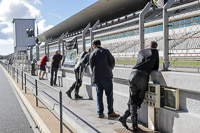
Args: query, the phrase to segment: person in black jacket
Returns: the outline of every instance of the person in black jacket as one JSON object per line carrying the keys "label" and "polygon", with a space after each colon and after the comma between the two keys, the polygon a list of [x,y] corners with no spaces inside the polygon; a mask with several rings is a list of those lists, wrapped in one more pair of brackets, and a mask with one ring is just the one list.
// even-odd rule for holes
{"label": "person in black jacket", "polygon": [[115,60],[113,56],[111,54],[109,50],[101,47],[101,43],[100,40],[93,40],[92,43],[94,50],[91,54],[90,57],[89,62],[92,72],[92,80],[95,85],[96,85],[97,97],[97,108],[98,118],[103,118],[104,116],[104,112],[103,114],[104,109],[103,100],[103,90],[105,90],[105,93],[107,97],[108,109],[108,117],[119,117],[119,114],[116,114],[113,109],[113,88],[112,77],[113,79],[112,69],[114,68],[115,64]]}
{"label": "person in black jacket", "polygon": [[130,95],[128,104],[128,108],[125,112],[124,115],[119,118],[119,120],[122,124],[124,127],[128,129],[128,127],[126,124],[126,119],[131,115],[132,124],[134,132],[135,130],[136,132],[138,128],[137,119],[138,114],[137,113],[137,109],[140,108],[140,107],[143,102],[147,88],[148,88],[149,76],[152,70],[158,70],[159,66],[159,56],[157,48],[157,42],[153,41],[148,46],[148,48],[143,50],[142,50],[138,53],[138,57],[136,65],[134,66],[132,71],[129,77],[130,89]]}
{"label": "person in black jacket", "polygon": [[36,70],[35,66],[37,62],[38,61],[34,58],[31,62],[31,66],[32,66],[31,70],[31,74],[32,76],[36,76],[35,72]]}
{"label": "person in black jacket", "polygon": [[[53,86],[53,84],[56,85],[57,75],[58,70],[59,66],[60,63],[62,59],[62,55],[60,55],[58,49],[55,53],[55,54],[52,59],[51,70],[51,76],[50,85]],[[53,76],[55,72],[55,77],[53,81]]]}
{"label": "person in black jacket", "polygon": [[89,48],[88,52],[82,52],[82,53],[78,62],[76,65],[74,70],[75,74],[76,80],[72,85],[68,91],[66,93],[71,100],[72,96],[71,98],[71,93],[75,88],[75,99],[82,98],[84,98],[78,94],[79,92],[79,88],[80,88],[82,84],[83,70],[88,64],[89,62],[90,50]]}

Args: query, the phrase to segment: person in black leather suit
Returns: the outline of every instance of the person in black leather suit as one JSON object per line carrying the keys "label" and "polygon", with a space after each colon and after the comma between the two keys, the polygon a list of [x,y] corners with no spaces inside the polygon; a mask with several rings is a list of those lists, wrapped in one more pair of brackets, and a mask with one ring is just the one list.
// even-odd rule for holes
{"label": "person in black leather suit", "polygon": [[89,48],[88,52],[82,52],[82,53],[79,60],[74,69],[76,81],[74,82],[70,88],[66,93],[67,94],[69,98],[73,98],[71,97],[71,93],[75,88],[75,99],[82,98],[84,98],[78,94],[79,92],[79,88],[81,87],[82,83],[83,72],[84,68],[88,65],[89,62],[90,50]]}
{"label": "person in black leather suit", "polygon": [[129,77],[130,91],[128,106],[128,108],[125,112],[119,119],[123,126],[128,129],[128,127],[126,124],[126,120],[130,115],[131,117],[133,129],[135,131],[139,130],[138,129],[137,116],[138,118],[137,110],[141,105],[143,102],[147,88],[148,88],[149,76],[152,70],[158,70],[159,66],[159,54],[157,49],[157,42],[153,41],[151,41],[151,42],[146,49],[139,51],[138,56],[137,62],[132,71]]}

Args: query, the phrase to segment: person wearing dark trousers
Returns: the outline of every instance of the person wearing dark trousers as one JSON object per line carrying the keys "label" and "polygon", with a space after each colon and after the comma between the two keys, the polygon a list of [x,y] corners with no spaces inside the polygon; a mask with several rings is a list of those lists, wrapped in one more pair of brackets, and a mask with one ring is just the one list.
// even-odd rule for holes
{"label": "person wearing dark trousers", "polygon": [[31,74],[32,76],[36,76],[35,72],[36,70],[35,66],[37,62],[38,61],[34,58],[31,63],[32,68],[31,69]]}
{"label": "person wearing dark trousers", "polygon": [[83,97],[79,95],[79,90],[82,84],[83,71],[85,67],[86,68],[89,62],[90,50],[89,48],[88,52],[82,52],[82,53],[77,64],[76,65],[74,70],[75,74],[76,81],[74,82],[70,88],[66,93],[70,99],[72,99],[71,94],[71,93],[75,88],[75,99],[82,98],[83,98]]}
{"label": "person wearing dark trousers", "polygon": [[115,64],[115,60],[109,50],[101,47],[101,41],[99,40],[93,40],[92,43],[94,50],[91,54],[90,57],[89,62],[92,72],[92,81],[96,87],[97,99],[97,110],[98,118],[103,118],[104,116],[103,93],[104,90],[107,97],[108,111],[108,117],[119,117],[120,115],[115,113],[113,107],[113,88],[112,77],[113,79],[112,69],[114,68]]}
{"label": "person wearing dark trousers", "polygon": [[[62,55],[60,55],[58,49],[55,53],[55,54],[52,59],[51,70],[51,77],[50,84],[51,86],[56,85],[57,85],[56,82],[57,78],[57,74],[59,66],[60,63],[62,59]],[[55,76],[54,74],[55,72]],[[54,80],[53,78],[54,76]]]}
{"label": "person wearing dark trousers", "polygon": [[138,56],[137,62],[132,71],[129,77],[129,82],[130,86],[129,87],[130,93],[129,97],[128,108],[125,112],[119,119],[123,126],[128,129],[128,127],[126,123],[127,118],[130,116],[131,116],[133,130],[136,131],[138,130],[138,124],[137,117],[138,119],[137,109],[140,108],[140,107],[143,102],[145,96],[145,92],[147,91],[149,79],[149,76],[152,70],[158,70],[159,66],[159,54],[157,49],[156,49],[158,44],[154,41],[151,41],[151,42],[146,49],[139,51]]}

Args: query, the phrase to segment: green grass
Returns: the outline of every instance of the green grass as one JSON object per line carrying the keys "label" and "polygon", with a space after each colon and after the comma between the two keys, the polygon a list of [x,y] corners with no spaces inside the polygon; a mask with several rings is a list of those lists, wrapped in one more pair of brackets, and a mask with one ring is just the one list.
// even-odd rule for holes
{"label": "green grass", "polygon": [[194,65],[192,66],[200,65],[200,61],[170,61],[170,64],[173,65]]}
{"label": "green grass", "polygon": [[[200,61],[170,61],[170,65],[192,65],[190,66],[200,65]],[[135,60],[116,60],[115,62],[118,64],[136,64],[137,61]],[[163,64],[163,63],[162,59],[159,63],[159,64]]]}
{"label": "green grass", "polygon": [[115,63],[120,64],[135,64],[136,62],[136,60],[115,60]]}

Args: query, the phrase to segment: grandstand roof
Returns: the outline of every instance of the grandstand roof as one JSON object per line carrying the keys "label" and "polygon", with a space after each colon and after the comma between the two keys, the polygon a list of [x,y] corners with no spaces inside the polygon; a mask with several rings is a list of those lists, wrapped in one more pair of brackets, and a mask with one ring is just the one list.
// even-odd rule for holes
{"label": "grandstand roof", "polygon": [[53,38],[59,37],[61,34],[67,32],[65,31],[71,32],[82,29],[86,27],[88,23],[91,23],[92,25],[98,20],[100,20],[100,22],[104,22],[117,18],[124,16],[142,9],[147,3],[147,0],[100,0],[86,8],[74,15],[60,23],[47,31],[39,35],[39,40],[43,42],[52,37]]}

